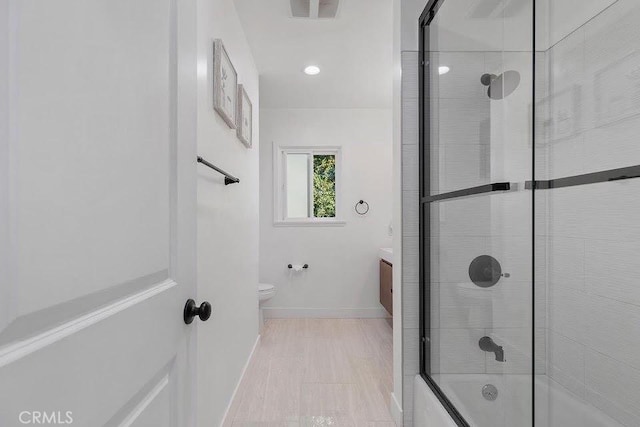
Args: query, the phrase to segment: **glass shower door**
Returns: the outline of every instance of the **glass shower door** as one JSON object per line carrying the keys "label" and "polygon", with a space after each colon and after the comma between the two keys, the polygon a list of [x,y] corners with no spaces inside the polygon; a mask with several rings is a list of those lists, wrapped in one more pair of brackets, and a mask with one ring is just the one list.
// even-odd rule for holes
{"label": "glass shower door", "polygon": [[422,375],[459,425],[521,427],[532,425],[533,395],[534,314],[533,309],[533,193],[524,183],[533,180],[533,11],[533,0],[501,1],[442,0],[430,2],[421,19],[421,168],[421,283]]}

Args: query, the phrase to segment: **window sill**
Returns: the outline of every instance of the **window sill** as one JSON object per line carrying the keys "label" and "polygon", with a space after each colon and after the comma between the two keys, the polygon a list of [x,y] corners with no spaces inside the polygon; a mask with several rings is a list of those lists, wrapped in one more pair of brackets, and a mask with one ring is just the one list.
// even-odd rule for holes
{"label": "window sill", "polygon": [[281,227],[293,226],[296,227],[340,227],[346,225],[346,221],[342,220],[335,219],[321,220],[315,219],[313,220],[280,220],[274,221],[274,226]]}

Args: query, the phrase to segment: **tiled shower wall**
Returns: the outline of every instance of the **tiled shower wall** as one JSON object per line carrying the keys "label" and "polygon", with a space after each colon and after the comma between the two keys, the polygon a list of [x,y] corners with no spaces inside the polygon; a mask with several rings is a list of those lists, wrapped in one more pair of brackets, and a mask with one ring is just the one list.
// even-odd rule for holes
{"label": "tiled shower wall", "polygon": [[[548,226],[546,239],[537,243],[546,245],[548,253],[547,371],[552,379],[626,426],[640,426],[640,179],[626,180],[548,190],[544,192],[548,202]],[[549,90],[540,132],[539,163],[548,166],[544,180],[640,164],[640,3],[636,0],[603,1],[604,10],[547,50]]]}
{"label": "tiled shower wall", "polygon": [[403,374],[403,404],[404,427],[411,427],[413,423],[413,378],[419,371],[419,227],[419,213],[418,194],[419,190],[418,131],[418,52],[404,51],[402,55],[402,173],[402,282],[402,318],[403,332],[402,336]]}

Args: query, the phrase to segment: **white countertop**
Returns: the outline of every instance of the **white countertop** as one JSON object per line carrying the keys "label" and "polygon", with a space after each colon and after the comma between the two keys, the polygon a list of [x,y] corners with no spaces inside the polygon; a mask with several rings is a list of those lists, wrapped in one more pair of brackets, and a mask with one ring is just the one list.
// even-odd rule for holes
{"label": "white countertop", "polygon": [[391,248],[380,248],[379,251],[379,258],[391,264],[393,264],[393,249]]}

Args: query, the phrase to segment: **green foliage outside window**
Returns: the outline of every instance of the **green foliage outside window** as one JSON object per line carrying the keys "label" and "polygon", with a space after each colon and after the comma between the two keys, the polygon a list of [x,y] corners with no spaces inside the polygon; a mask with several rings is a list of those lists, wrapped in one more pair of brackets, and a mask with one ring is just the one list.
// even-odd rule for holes
{"label": "green foliage outside window", "polygon": [[335,155],[314,155],[313,160],[313,179],[314,217],[320,218],[335,217],[336,205],[335,182]]}

